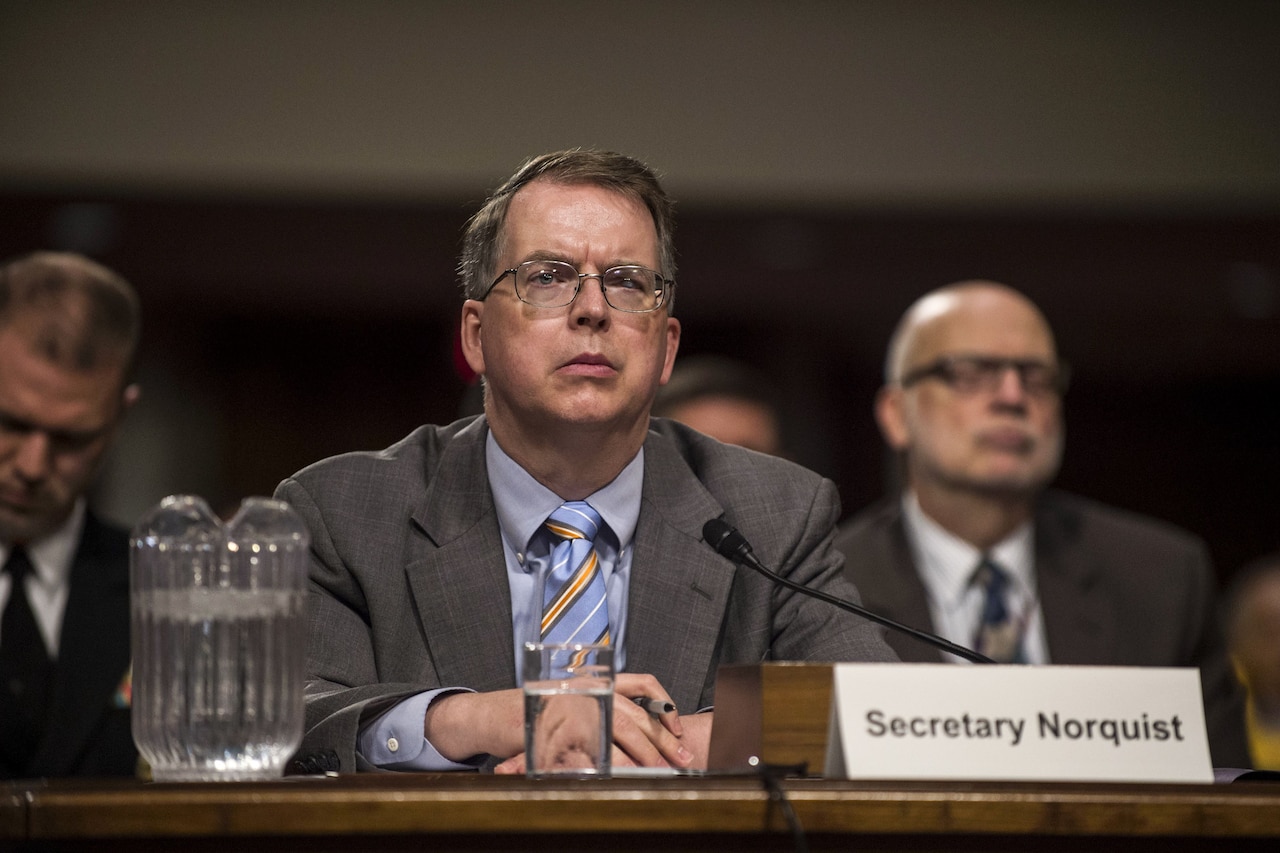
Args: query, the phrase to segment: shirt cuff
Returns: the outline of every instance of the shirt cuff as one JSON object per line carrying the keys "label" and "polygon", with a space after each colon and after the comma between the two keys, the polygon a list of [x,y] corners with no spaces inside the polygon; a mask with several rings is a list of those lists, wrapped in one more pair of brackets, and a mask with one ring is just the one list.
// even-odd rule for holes
{"label": "shirt cuff", "polygon": [[425,713],[432,702],[442,696],[463,692],[474,692],[463,688],[443,688],[419,693],[402,700],[363,726],[358,734],[357,749],[360,756],[369,763],[381,769],[404,771],[431,771],[468,770],[478,768],[488,756],[482,755],[473,757],[464,762],[456,762],[442,756],[423,734]]}

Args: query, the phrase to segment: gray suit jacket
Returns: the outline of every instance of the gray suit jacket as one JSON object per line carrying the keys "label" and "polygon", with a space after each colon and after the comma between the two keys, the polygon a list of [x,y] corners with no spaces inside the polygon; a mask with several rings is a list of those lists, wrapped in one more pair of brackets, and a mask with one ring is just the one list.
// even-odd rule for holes
{"label": "gray suit jacket", "polygon": [[[1051,660],[1056,664],[1199,667],[1213,762],[1218,767],[1250,767],[1243,729],[1243,695],[1234,678],[1216,612],[1216,582],[1204,542],[1168,524],[1052,490],[1039,499],[1034,520],[1037,587]],[[846,574],[859,587],[869,608],[915,627],[934,631],[925,590],[914,565],[898,497],[867,508],[841,526],[835,544],[846,556]],[[888,640],[905,662],[939,662],[938,651],[904,635],[892,634]]]}
{"label": "gray suit jacket", "polygon": [[[429,688],[459,686],[485,691],[515,687],[512,614],[498,522],[484,465],[487,424],[482,416],[443,427],[425,425],[385,451],[347,454],[316,463],[282,483],[276,493],[303,514],[313,538],[308,650],[307,729],[300,755],[333,750],[343,770],[355,769],[354,743],[360,722],[400,699]],[[704,522],[722,515],[751,541],[762,561],[794,579],[835,595],[857,599],[831,543],[840,505],[833,483],[792,463],[718,443],[671,421],[655,418],[645,444],[645,468],[628,599],[627,670],[655,674],[683,710],[713,705],[717,665],[768,660],[894,660],[879,628],[822,603],[775,586],[747,570],[739,570],[701,541]]]}

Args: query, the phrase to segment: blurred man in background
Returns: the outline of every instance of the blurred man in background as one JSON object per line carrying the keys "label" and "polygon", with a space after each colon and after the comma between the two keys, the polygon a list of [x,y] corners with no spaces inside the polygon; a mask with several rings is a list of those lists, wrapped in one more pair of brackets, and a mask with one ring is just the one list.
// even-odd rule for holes
{"label": "blurred man in background", "polygon": [[1225,598],[1225,623],[1229,645],[1237,674],[1248,693],[1247,728],[1254,768],[1280,771],[1280,552],[1247,565],[1234,578]]}
{"label": "blurred man in background", "polygon": [[127,532],[101,523],[86,506],[85,493],[93,482],[124,415],[138,398],[139,389],[128,381],[141,327],[138,300],[132,288],[115,273],[77,254],[36,253],[0,265],[0,566],[0,777],[133,775],[137,760],[128,720],[131,702]]}
{"label": "blurred man in background", "polygon": [[[843,524],[835,545],[847,555],[846,569],[871,609],[937,633],[1003,662],[1199,667],[1213,761],[1219,767],[1249,767],[1243,728],[1243,698],[1232,674],[1216,612],[1216,581],[1205,544],[1196,537],[1161,522],[1046,489],[1057,473],[1063,449],[1062,397],[1068,380],[1049,325],[1037,307],[1014,289],[990,282],[963,282],[931,292],[909,307],[892,337],[875,412],[883,436],[905,465],[905,489]],[[902,635],[888,635],[903,660],[938,662],[940,652]]]}
{"label": "blurred man in background", "polygon": [[674,367],[670,381],[659,389],[652,412],[652,416],[672,418],[720,441],[773,455],[787,455],[779,409],[768,380],[762,373],[743,363],[721,356],[693,356],[682,358]]}

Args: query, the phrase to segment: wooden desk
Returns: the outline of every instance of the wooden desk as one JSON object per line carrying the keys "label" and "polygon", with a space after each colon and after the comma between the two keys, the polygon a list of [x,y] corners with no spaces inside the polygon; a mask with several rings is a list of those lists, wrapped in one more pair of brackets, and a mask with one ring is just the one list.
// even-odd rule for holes
{"label": "wooden desk", "polygon": [[[325,778],[293,778],[270,783],[160,785],[125,781],[8,783],[0,792],[0,849],[17,851],[150,851],[154,850],[391,851],[602,850],[727,851],[795,849],[784,812],[757,777],[741,777],[543,782],[479,775],[373,774]],[[1218,786],[1041,784],[873,783],[790,778],[781,783],[813,850],[904,851],[1057,850],[1275,850],[1280,834],[1280,784],[1250,783]]]}

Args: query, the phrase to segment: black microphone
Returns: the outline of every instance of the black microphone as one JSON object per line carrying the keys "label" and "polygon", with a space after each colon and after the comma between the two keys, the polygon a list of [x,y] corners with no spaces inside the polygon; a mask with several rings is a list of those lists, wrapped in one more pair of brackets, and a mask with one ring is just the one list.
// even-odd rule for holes
{"label": "black microphone", "polygon": [[992,659],[973,650],[956,644],[937,635],[914,628],[850,602],[810,588],[780,575],[764,566],[754,554],[751,545],[736,529],[721,518],[712,518],[703,527],[704,540],[718,553],[736,564],[753,569],[775,583],[817,599],[901,633],[905,634],[934,647],[975,663],[994,664]]}

